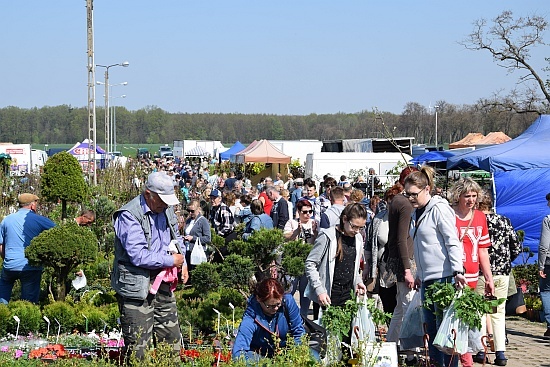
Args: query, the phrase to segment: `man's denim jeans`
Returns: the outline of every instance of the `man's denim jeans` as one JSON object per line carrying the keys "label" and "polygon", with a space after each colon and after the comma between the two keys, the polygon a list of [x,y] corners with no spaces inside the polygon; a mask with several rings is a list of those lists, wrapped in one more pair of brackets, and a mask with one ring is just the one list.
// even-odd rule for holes
{"label": "man's denim jeans", "polygon": [[9,302],[14,284],[17,279],[19,279],[21,283],[21,300],[27,300],[33,303],[38,303],[40,292],[40,285],[42,273],[42,270],[11,271],[3,268],[0,277],[0,303],[5,303]]}

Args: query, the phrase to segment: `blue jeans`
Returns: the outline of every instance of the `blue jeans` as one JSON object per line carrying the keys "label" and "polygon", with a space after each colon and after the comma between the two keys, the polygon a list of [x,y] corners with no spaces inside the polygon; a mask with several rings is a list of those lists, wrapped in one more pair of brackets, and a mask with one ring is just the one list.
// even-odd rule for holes
{"label": "blue jeans", "polygon": [[543,307],[544,317],[548,328],[550,328],[550,266],[545,266],[544,271],[546,275],[546,278],[540,278],[539,282],[540,296],[542,301]]}
{"label": "blue jeans", "polygon": [[[430,360],[440,366],[458,367],[459,355],[451,356],[444,353],[432,345],[441,322],[441,316],[436,316],[437,307],[431,304],[430,309],[424,309],[424,321],[426,325],[426,331],[429,336],[429,340],[428,340]],[[423,282],[422,281],[421,294],[422,301],[424,302],[426,289],[432,284],[437,282],[442,283],[452,283],[452,277],[448,277],[446,278],[436,279]],[[451,362],[452,357],[452,364]]]}
{"label": "blue jeans", "polygon": [[38,303],[39,299],[42,270],[34,270],[12,271],[2,268],[2,271],[0,275],[0,303],[6,303],[10,301],[13,287],[16,280],[19,279],[21,283],[21,300],[27,300],[33,303]]}

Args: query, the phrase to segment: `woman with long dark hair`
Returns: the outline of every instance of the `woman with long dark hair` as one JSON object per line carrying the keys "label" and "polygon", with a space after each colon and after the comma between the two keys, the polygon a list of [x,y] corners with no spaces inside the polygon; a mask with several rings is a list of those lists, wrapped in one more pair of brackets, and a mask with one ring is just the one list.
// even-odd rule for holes
{"label": "woman with long dark hair", "polygon": [[342,306],[350,299],[352,290],[360,294],[366,294],[366,289],[359,272],[359,267],[363,251],[363,238],[360,232],[365,228],[367,217],[367,212],[364,206],[358,203],[354,203],[346,206],[341,215],[339,225],[325,229],[321,229],[312,249],[305,262],[306,275],[309,282],[306,291],[306,296],[325,307],[329,305]]}

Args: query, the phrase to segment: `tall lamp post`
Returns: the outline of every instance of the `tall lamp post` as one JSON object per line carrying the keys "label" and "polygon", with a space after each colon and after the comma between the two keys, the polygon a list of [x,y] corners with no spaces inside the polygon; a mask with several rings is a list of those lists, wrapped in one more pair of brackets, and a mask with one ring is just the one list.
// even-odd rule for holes
{"label": "tall lamp post", "polygon": [[[113,118],[110,110],[109,112],[109,136],[110,138],[106,147],[105,147],[108,153],[112,151],[113,149],[113,143],[114,139],[113,135]],[[129,83],[127,82],[120,82],[122,83],[110,84],[108,85],[109,89],[109,105],[111,105],[110,100],[114,98],[121,98],[119,97],[111,97],[111,96],[113,92],[113,87],[118,86],[125,86]],[[98,81],[95,83],[98,85],[103,85],[106,83]],[[106,104],[105,109],[109,108]]]}
{"label": "tall lamp post", "polygon": [[438,145],[438,110],[440,106],[438,105],[436,105],[434,106],[435,110],[435,142],[436,150],[439,150]]}
{"label": "tall lamp post", "polygon": [[[113,141],[113,151],[116,152],[117,150],[117,138],[116,119],[116,103],[113,103],[113,107],[112,105],[113,111],[112,119],[113,127],[113,131],[112,129],[113,135],[112,133]],[[126,95],[122,95],[117,97],[112,97],[113,99],[120,98],[126,98]]]}
{"label": "tall lamp post", "polygon": [[97,64],[96,67],[101,67],[105,68],[104,78],[105,94],[105,142],[107,153],[111,150],[109,145],[110,141],[109,128],[109,120],[110,122],[109,113],[109,68],[116,66],[129,67],[129,61],[123,61],[125,62],[115,64],[107,65],[101,65]]}

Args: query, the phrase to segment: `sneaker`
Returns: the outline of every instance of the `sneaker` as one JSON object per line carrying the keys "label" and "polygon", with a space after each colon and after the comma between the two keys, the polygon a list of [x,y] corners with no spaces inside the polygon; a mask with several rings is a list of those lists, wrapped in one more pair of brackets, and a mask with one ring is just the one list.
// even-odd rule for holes
{"label": "sneaker", "polygon": [[547,328],[546,332],[544,334],[545,337],[549,337],[550,335],[550,328]]}

